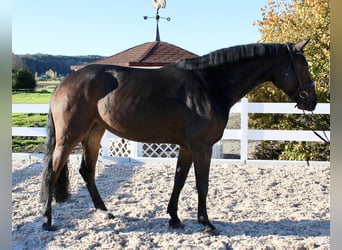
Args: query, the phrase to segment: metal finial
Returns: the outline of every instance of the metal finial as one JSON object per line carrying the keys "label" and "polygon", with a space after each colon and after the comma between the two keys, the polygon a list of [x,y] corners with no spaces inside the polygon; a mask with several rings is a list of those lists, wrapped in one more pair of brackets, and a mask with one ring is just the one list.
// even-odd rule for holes
{"label": "metal finial", "polygon": [[160,41],[160,36],[159,31],[158,20],[156,26],[155,41]]}
{"label": "metal finial", "polygon": [[156,16],[154,17],[143,16],[144,20],[146,20],[150,18],[155,18],[156,22],[156,26],[155,41],[160,41],[159,26],[158,24],[160,19],[164,19],[168,21],[172,20],[170,19],[172,18],[168,17],[167,18],[159,16],[159,9],[161,8],[165,8],[166,6],[166,0],[160,0],[159,2],[156,0],[152,0],[153,7],[157,10],[156,12]]}

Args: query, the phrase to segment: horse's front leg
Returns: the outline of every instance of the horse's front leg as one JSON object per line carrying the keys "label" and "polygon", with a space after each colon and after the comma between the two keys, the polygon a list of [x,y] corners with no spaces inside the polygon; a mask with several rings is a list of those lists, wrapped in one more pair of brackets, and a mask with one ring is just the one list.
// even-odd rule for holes
{"label": "horse's front leg", "polygon": [[206,201],[207,196],[208,192],[209,174],[211,157],[212,153],[212,145],[203,145],[192,150],[195,170],[196,181],[196,185],[198,193],[198,221],[204,225],[204,231],[213,234],[217,234],[216,228],[210,223],[207,212]]}
{"label": "horse's front leg", "polygon": [[173,228],[178,228],[182,226],[181,220],[179,218],[177,214],[178,206],[178,202],[180,194],[181,191],[185,183],[190,167],[192,163],[192,155],[190,149],[185,147],[181,147],[180,149],[179,156],[177,162],[175,177],[174,181],[174,185],[171,197],[169,202],[167,211],[171,217],[171,218],[169,222],[169,226]]}

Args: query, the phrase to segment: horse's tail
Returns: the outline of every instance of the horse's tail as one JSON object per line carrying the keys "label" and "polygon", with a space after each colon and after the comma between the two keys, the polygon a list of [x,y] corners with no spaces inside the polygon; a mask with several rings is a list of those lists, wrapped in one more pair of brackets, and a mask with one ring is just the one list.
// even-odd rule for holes
{"label": "horse's tail", "polygon": [[42,183],[40,196],[41,202],[45,203],[48,199],[49,193],[53,191],[56,202],[64,202],[68,199],[70,195],[69,191],[69,187],[68,168],[66,163],[64,166],[54,187],[54,190],[51,190],[51,185],[54,178],[54,172],[52,166],[52,157],[56,143],[54,122],[51,111],[50,109],[48,114],[47,131],[47,138],[45,147],[44,166],[43,178]]}

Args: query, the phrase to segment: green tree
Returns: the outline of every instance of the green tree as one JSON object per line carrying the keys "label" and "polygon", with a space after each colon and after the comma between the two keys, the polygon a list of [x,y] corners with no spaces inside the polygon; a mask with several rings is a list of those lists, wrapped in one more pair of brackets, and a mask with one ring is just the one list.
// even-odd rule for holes
{"label": "green tree", "polygon": [[15,71],[17,70],[12,70],[12,89],[27,89],[34,90],[36,86],[36,81],[33,76],[32,73],[27,70],[23,69],[25,70],[21,70]]}
{"label": "green tree", "polygon": [[[259,27],[261,38],[260,42],[291,42],[295,43],[310,39],[309,43],[305,48],[305,53],[308,60],[311,75],[315,83],[318,102],[329,102],[330,96],[329,76],[330,72],[330,9],[328,0],[268,0],[267,5],[261,9],[262,15],[262,19],[255,22],[255,25]],[[302,142],[298,143],[290,142],[280,144],[276,143],[276,149],[279,159],[322,160],[329,160],[329,145],[320,143],[310,143]],[[298,115],[252,115],[250,125],[255,128],[270,128],[270,123],[272,129],[302,129],[306,127],[303,117]],[[275,88],[273,84],[265,83],[257,88],[248,95],[249,101],[260,102],[268,102],[287,101],[287,96]],[[315,124],[320,124],[321,128],[316,125],[310,127],[314,129],[322,130],[322,128],[329,131],[330,125],[329,116],[325,115],[316,115],[312,118]],[[258,151],[260,152],[275,147],[268,142],[263,144],[266,147]]]}

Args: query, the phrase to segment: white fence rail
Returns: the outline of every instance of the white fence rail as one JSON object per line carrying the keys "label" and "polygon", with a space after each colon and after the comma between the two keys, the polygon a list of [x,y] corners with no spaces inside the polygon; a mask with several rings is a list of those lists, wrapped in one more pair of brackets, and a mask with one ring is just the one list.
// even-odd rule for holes
{"label": "white fence rail", "polygon": [[[272,113],[279,114],[302,114],[302,111],[296,108],[294,103],[249,103],[247,99],[243,98],[240,102],[236,104],[231,108],[230,113],[240,113],[241,117],[241,124],[240,129],[225,129],[223,136],[221,140],[240,140],[241,145],[240,150],[240,154],[241,160],[247,160],[248,156],[248,140],[254,140],[305,141],[321,141],[311,130],[257,130],[248,128],[248,114],[255,113],[261,113],[268,114]],[[177,157],[179,147],[177,145],[163,144],[149,144],[130,141],[120,138],[107,131],[102,139],[101,146],[101,155],[106,156],[139,157]],[[12,113],[48,113],[49,108],[49,104],[12,104]],[[27,136],[46,137],[46,128],[34,127],[30,128],[18,127],[12,127],[12,136]],[[330,114],[330,103],[319,103],[315,109],[314,114]],[[222,150],[219,143],[214,145],[213,152],[213,158],[222,158]],[[330,139],[330,131],[325,131],[326,136]],[[320,135],[324,136],[323,131],[315,131]]]}

